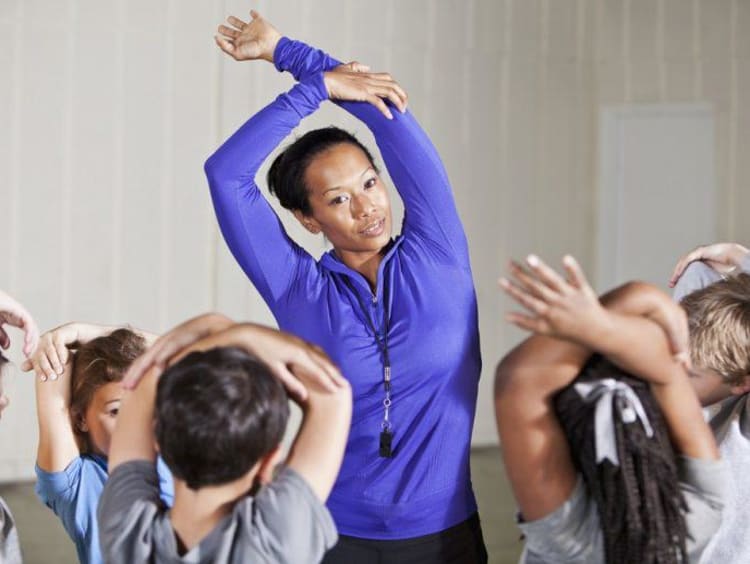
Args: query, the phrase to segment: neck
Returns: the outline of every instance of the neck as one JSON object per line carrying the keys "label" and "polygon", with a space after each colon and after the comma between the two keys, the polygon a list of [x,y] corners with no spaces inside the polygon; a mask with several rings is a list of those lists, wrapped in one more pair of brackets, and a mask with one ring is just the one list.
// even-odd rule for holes
{"label": "neck", "polygon": [[252,481],[242,480],[235,481],[225,485],[204,487],[197,490],[191,490],[184,481],[175,479],[174,484],[175,495],[174,504],[170,512],[170,519],[173,528],[186,553],[203,540],[233,508],[236,501],[247,493]]}
{"label": "neck", "polygon": [[377,285],[377,272],[384,256],[391,247],[393,243],[392,239],[387,245],[378,251],[360,252],[353,252],[336,249],[333,250],[343,263],[348,267],[362,275],[367,281],[372,291],[375,292]]}

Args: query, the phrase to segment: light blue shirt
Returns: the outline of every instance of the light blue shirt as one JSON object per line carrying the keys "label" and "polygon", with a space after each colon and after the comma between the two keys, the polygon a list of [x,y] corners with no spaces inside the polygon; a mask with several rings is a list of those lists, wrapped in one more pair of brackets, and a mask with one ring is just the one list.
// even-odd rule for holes
{"label": "light blue shirt", "polygon": [[[97,455],[82,455],[73,460],[62,472],[47,472],[36,466],[37,481],[36,492],[39,499],[59,517],[65,529],[75,544],[79,561],[83,563],[96,564],[103,563],[99,544],[98,527],[96,517],[98,502],[108,477],[107,459]],[[167,506],[172,507],[174,493],[171,473],[160,458],[158,464],[161,498]]]}

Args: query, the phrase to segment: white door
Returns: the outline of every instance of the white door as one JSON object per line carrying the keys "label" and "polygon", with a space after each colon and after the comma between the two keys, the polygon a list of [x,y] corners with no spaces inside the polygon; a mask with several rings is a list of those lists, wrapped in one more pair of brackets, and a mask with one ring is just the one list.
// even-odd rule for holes
{"label": "white door", "polygon": [[605,108],[602,112],[600,129],[597,286],[601,292],[630,279],[646,280],[665,287],[674,264],[680,255],[696,245],[715,241],[717,234],[717,195],[714,165],[714,117],[712,107],[704,105],[652,105]]}

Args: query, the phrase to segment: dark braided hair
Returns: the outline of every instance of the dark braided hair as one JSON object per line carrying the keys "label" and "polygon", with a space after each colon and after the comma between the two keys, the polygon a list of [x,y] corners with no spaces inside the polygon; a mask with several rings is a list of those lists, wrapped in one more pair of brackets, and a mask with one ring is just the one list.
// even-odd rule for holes
{"label": "dark braided hair", "polygon": [[[647,383],[625,373],[602,356],[595,355],[586,364],[574,382],[556,395],[553,401],[557,416],[566,434],[574,462],[597,506],[603,534],[606,563],[611,564],[671,564],[687,562],[686,541],[687,534],[684,513],[687,509],[679,484],[676,457],[670,441],[665,421]],[[639,419],[632,423],[623,423],[620,417],[619,399],[612,398],[619,467],[608,460],[596,464],[594,416],[596,402],[586,402],[574,387],[575,383],[596,381],[611,378],[629,385],[640,399],[653,431],[653,436],[649,438]]]}

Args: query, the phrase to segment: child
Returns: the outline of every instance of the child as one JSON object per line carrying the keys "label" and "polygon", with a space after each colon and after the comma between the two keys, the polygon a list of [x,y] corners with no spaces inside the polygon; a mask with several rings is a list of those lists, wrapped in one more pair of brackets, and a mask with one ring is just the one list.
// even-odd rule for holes
{"label": "child", "polygon": [[[4,394],[2,378],[9,361],[3,354],[2,349],[7,349],[10,345],[10,337],[3,327],[4,323],[21,329],[25,332],[24,347],[24,352],[28,357],[36,347],[38,339],[38,330],[34,321],[31,316],[24,307],[4,292],[0,291],[0,416],[9,403],[9,398]],[[22,562],[22,558],[18,536],[13,517],[3,499],[0,497],[0,563],[15,564]]]}
{"label": "child", "polygon": [[747,484],[746,472],[750,462],[750,410],[747,403],[750,386],[750,275],[750,249],[734,243],[720,243],[699,247],[682,257],[675,267],[670,283],[674,288],[674,300],[681,300],[681,306],[694,313],[690,332],[694,334],[697,355],[703,357],[718,357],[713,364],[714,393],[708,402],[711,415],[709,423],[719,444],[719,450],[728,467],[727,487],[733,494],[727,501],[721,526],[704,553],[703,562],[745,563],[750,561],[750,543],[746,535],[747,523],[750,518],[750,488]]}
{"label": "child", "polygon": [[[160,375],[158,369],[149,370],[129,397],[125,396],[110,453],[111,475],[103,493],[99,509],[100,536],[107,563],[168,562],[318,562],[337,539],[334,523],[324,503],[337,475],[343,455],[351,416],[351,389],[323,353],[293,336],[250,324],[215,325],[210,316],[197,318],[174,330],[153,347],[157,351],[176,350],[196,339],[200,339],[178,353],[176,362]],[[305,416],[286,463],[275,479],[271,479],[289,411],[282,383],[294,380],[303,385],[302,394],[295,397]],[[155,444],[175,478],[175,504],[168,513],[158,497]]]}
{"label": "child", "polygon": [[[35,353],[21,368],[37,372],[36,392],[39,438],[36,469],[37,479],[36,492],[41,501],[53,510],[76,545],[79,561],[87,563],[103,562],[98,541],[96,509],[108,472],[108,457],[111,436],[118,414],[123,391],[121,381],[127,368],[146,349],[149,337],[127,329],[74,323],[70,323],[44,334]],[[172,487],[170,475],[162,466],[160,480],[165,503],[171,504]]]}
{"label": "child", "polygon": [[520,525],[526,536],[525,562],[696,562],[721,521],[724,472],[711,431],[703,419],[700,404],[683,367],[667,344],[662,327],[673,337],[684,331],[685,317],[677,306],[662,298],[659,313],[648,318],[612,311],[623,305],[610,295],[602,299],[611,309],[602,306],[573,259],[565,258],[568,280],[564,280],[535,257],[529,257],[530,273],[515,265],[512,270],[518,285],[502,280],[503,288],[531,313],[509,315],[511,322],[540,334],[528,339],[503,359],[498,367],[496,385],[496,414],[508,475],[522,515]]}

